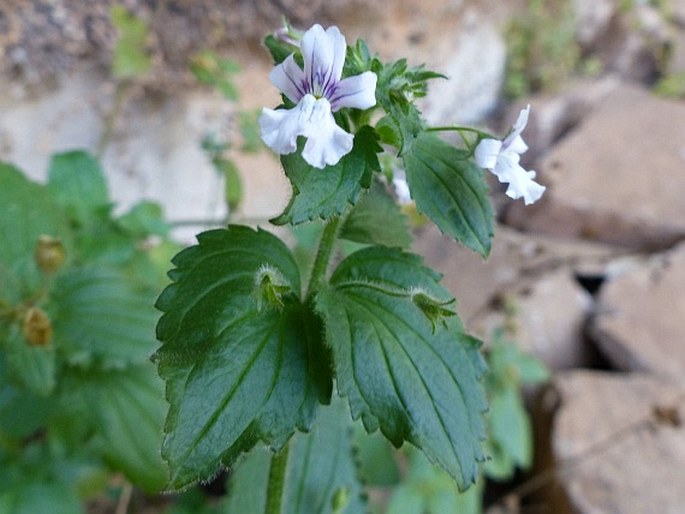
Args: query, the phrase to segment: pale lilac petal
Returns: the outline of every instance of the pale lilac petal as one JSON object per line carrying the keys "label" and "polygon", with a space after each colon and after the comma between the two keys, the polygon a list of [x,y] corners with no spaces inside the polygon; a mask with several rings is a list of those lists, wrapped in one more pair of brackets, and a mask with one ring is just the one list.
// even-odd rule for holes
{"label": "pale lilac petal", "polygon": [[503,152],[499,157],[496,165],[492,170],[500,182],[510,184],[505,194],[513,199],[523,198],[526,205],[529,205],[540,199],[546,188],[534,181],[536,174],[534,171],[527,171],[519,165],[519,155],[512,152]]}
{"label": "pale lilac petal", "polygon": [[293,102],[298,103],[303,96],[307,93],[306,77],[304,73],[295,61],[293,53],[280,64],[273,68],[269,75],[270,82],[275,86]]}
{"label": "pale lilac petal", "polygon": [[358,75],[346,78],[340,81],[334,89],[330,99],[333,112],[345,107],[361,109],[368,109],[376,104],[375,91],[376,89],[377,77],[375,73],[368,71]]}
{"label": "pale lilac petal", "polygon": [[325,30],[333,49],[333,62],[331,66],[332,76],[336,83],[341,78],[347,51],[346,39],[345,38],[340,31],[337,26],[332,26]]}
{"label": "pale lilac petal", "polygon": [[294,152],[297,147],[297,138],[299,134],[299,116],[295,109],[288,110],[284,109],[275,110],[263,108],[259,121],[262,139],[266,145],[280,155],[288,154]]}
{"label": "pale lilac petal", "polygon": [[510,151],[519,154],[519,155],[525,153],[529,148],[520,135],[512,139],[506,147],[504,143],[502,146],[503,151]]}
{"label": "pale lilac petal", "polygon": [[312,95],[305,95],[295,108],[289,109],[281,109],[275,110],[264,108],[259,119],[259,123],[261,131],[261,137],[267,146],[280,155],[284,155],[294,152],[297,148],[297,136],[304,135],[305,127],[312,115],[313,108],[316,101]]}
{"label": "pale lilac petal", "polygon": [[494,139],[482,139],[476,148],[474,155],[476,164],[482,168],[488,169],[492,169],[495,167],[499,153],[502,147],[502,142]]}
{"label": "pale lilac petal", "polygon": [[327,165],[336,165],[342,157],[351,151],[353,144],[353,135],[346,132],[335,123],[330,104],[325,98],[317,99],[310,116],[303,124],[303,134],[307,139],[302,155],[305,161],[315,168],[323,168]]}
{"label": "pale lilac petal", "polygon": [[336,27],[330,27],[326,32],[318,23],[305,32],[302,38],[301,47],[304,63],[304,73],[311,88],[309,92],[319,96],[325,95],[327,91],[337,83],[341,76],[346,48],[345,38]]}
{"label": "pale lilac petal", "polygon": [[[527,107],[521,110],[517,119],[513,126],[511,131],[508,136],[504,139],[503,146],[505,149],[510,147],[514,144],[518,144],[520,149],[520,144],[524,141],[519,137],[527,125],[530,111],[530,104]],[[525,150],[517,152],[522,154]],[[515,140],[521,140],[519,142]]]}

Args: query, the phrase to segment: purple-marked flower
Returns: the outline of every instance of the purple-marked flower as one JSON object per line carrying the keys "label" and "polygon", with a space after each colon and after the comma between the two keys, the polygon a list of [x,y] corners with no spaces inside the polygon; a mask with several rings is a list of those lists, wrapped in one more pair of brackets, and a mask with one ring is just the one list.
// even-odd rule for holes
{"label": "purple-marked flower", "polygon": [[269,76],[271,82],[297,106],[291,109],[263,109],[259,120],[263,141],[278,154],[288,154],[297,150],[297,136],[304,136],[307,140],[302,153],[303,159],[312,166],[318,168],[337,164],[342,157],[352,150],[354,136],[335,124],[333,113],[344,107],[366,109],[375,105],[375,91],[377,79],[375,73],[368,71],[358,75],[341,79],[346,52],[346,40],[337,27],[333,26],[325,30],[317,23],[303,34],[300,45],[304,62],[304,71],[298,66],[292,54],[273,69]]}
{"label": "purple-marked flower", "polygon": [[517,120],[508,136],[502,141],[491,139],[482,139],[475,150],[475,160],[480,167],[488,169],[497,177],[500,182],[509,184],[506,194],[513,199],[523,198],[526,205],[531,204],[540,199],[546,188],[534,181],[537,174],[533,171],[526,171],[519,163],[520,157],[528,148],[520,135],[526,126],[530,110],[530,105],[521,110]]}

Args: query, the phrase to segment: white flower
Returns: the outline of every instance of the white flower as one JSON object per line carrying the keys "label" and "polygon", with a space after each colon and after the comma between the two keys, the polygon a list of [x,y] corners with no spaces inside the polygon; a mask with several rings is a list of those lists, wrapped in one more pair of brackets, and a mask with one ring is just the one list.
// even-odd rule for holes
{"label": "white flower", "polygon": [[358,75],[341,79],[346,52],[346,40],[337,27],[333,26],[325,30],[318,23],[302,34],[301,49],[304,62],[304,71],[298,66],[292,54],[273,69],[269,76],[271,82],[297,106],[291,109],[263,109],[259,121],[263,141],[278,154],[288,154],[297,150],[297,136],[304,136],[307,140],[302,155],[306,162],[317,168],[323,168],[327,165],[334,165],[352,149],[354,136],[340,128],[335,122],[333,113],[344,107],[366,109],[375,105],[375,91],[377,79],[375,73],[368,71]]}
{"label": "white flower", "polygon": [[412,203],[411,195],[404,170],[398,169],[393,170],[393,175],[392,184],[394,188],[395,194],[400,205],[406,205]]}
{"label": "white flower", "polygon": [[502,141],[491,139],[483,139],[475,149],[475,162],[481,167],[489,170],[497,177],[500,182],[509,184],[506,194],[513,199],[523,198],[526,205],[531,204],[540,199],[546,188],[534,181],[537,174],[533,171],[526,171],[519,163],[520,157],[528,148],[522,138],[521,134],[527,123],[530,110],[530,105],[521,110],[517,120],[508,136]]}

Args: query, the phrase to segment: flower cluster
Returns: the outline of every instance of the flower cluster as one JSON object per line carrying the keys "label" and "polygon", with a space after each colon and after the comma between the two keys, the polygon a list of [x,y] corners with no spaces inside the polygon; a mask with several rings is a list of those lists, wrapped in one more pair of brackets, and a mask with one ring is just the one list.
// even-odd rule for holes
{"label": "flower cluster", "polygon": [[303,159],[312,166],[318,168],[337,164],[342,157],[351,151],[354,137],[336,124],[333,113],[342,108],[368,109],[376,104],[375,93],[377,78],[375,73],[368,71],[358,75],[341,79],[347,48],[345,38],[335,26],[325,30],[317,23],[303,34],[301,42],[304,70],[299,67],[292,54],[272,70],[269,76],[270,81],[296,106],[290,109],[263,109],[259,122],[263,141],[280,155],[296,152],[298,136],[304,136],[307,141],[302,152]]}
{"label": "flower cluster", "polygon": [[546,188],[534,181],[537,174],[533,171],[526,171],[519,163],[521,154],[527,151],[528,147],[520,135],[527,124],[530,110],[530,106],[526,106],[520,113],[508,136],[502,141],[494,139],[483,139],[477,146],[475,152],[476,163],[481,167],[489,170],[497,177],[500,182],[509,184],[506,194],[513,199],[523,198],[526,205],[531,204],[540,199]]}

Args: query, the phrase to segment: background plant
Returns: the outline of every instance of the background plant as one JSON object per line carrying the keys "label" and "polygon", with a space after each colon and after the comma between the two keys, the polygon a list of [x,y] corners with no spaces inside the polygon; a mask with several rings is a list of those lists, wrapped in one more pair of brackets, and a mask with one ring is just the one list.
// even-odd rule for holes
{"label": "background plant", "polygon": [[132,482],[150,492],[159,491],[166,481],[166,470],[158,452],[164,413],[160,383],[148,358],[154,346],[153,330],[157,315],[152,306],[154,296],[164,282],[163,265],[178,248],[167,239],[169,229],[157,204],[141,202],[122,215],[115,215],[98,161],[86,153],[77,151],[53,156],[45,186],[27,180],[21,171],[8,163],[0,163],[0,204],[4,210],[0,225],[3,242],[0,255],[0,512],[82,512],[81,501],[103,490],[112,471],[120,471]]}

